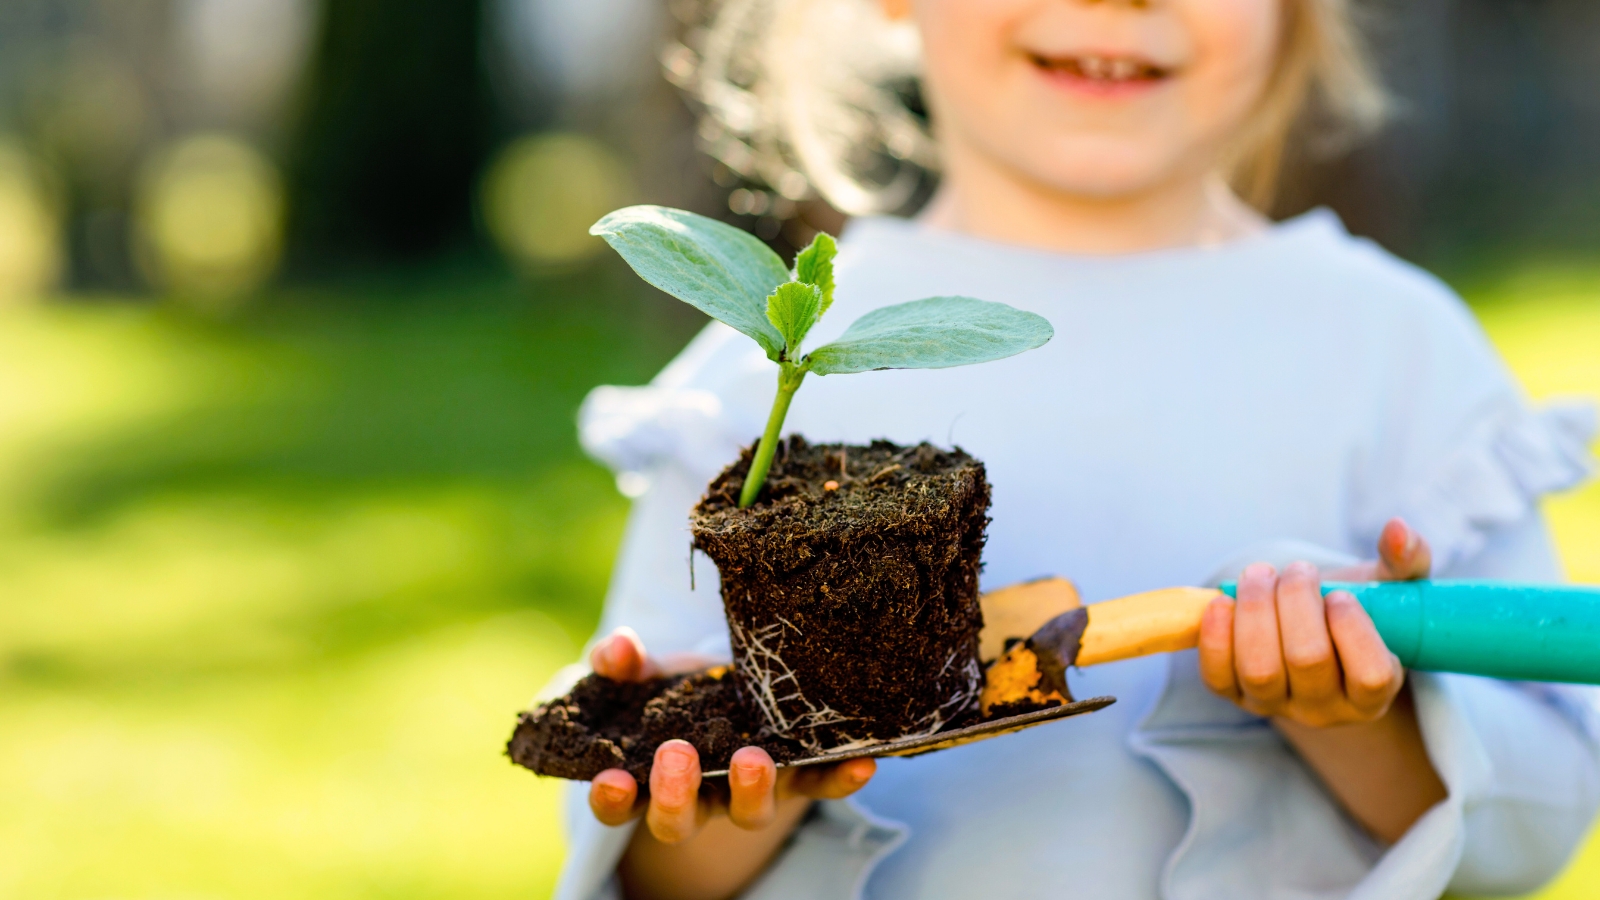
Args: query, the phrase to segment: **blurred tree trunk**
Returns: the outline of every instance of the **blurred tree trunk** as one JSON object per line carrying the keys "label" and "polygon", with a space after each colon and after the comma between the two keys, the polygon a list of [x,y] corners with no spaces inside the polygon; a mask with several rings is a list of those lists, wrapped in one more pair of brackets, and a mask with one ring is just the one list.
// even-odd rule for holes
{"label": "blurred tree trunk", "polygon": [[419,259],[472,241],[472,191],[493,135],[493,107],[481,57],[481,0],[323,0],[320,28],[306,81],[289,158],[291,189],[291,260],[299,269],[323,269]]}

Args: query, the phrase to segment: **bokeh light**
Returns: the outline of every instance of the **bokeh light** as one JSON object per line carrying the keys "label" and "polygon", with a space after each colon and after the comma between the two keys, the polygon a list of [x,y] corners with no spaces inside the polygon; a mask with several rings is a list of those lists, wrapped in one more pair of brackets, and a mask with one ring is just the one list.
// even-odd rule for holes
{"label": "bokeh light", "polygon": [[607,102],[614,103],[652,76],[654,47],[659,43],[667,5],[653,0],[489,0],[487,38],[501,49],[514,91],[533,98],[551,92],[580,107]]}
{"label": "bokeh light", "polygon": [[185,137],[157,154],[141,178],[137,210],[137,254],[149,277],[181,297],[208,309],[226,308],[263,282],[275,270],[281,254],[284,220],[283,186],[276,168],[262,153],[246,143],[229,135],[209,133]]}
{"label": "bokeh light", "polygon": [[211,120],[239,124],[271,122],[289,97],[309,51],[317,4],[314,0],[177,0],[172,7],[175,55],[180,60],[185,75],[192,81],[192,100]]}
{"label": "bokeh light", "polygon": [[37,164],[19,145],[0,139],[0,306],[36,298],[53,286],[59,275],[62,264],[62,243],[56,205]]}
{"label": "bokeh light", "polygon": [[121,181],[127,165],[151,134],[158,112],[135,64],[120,49],[89,36],[80,36],[61,48],[60,55],[38,78],[33,103],[38,105],[37,137],[54,153],[61,156],[96,196],[89,198],[96,203],[107,202]]}
{"label": "bokeh light", "polygon": [[633,191],[628,169],[611,150],[592,138],[573,133],[548,133],[521,138],[503,149],[490,166],[482,187],[482,206],[487,227],[501,250],[521,267],[535,269],[565,266],[590,258],[605,246],[599,239],[588,235],[588,227],[607,212],[626,203]]}

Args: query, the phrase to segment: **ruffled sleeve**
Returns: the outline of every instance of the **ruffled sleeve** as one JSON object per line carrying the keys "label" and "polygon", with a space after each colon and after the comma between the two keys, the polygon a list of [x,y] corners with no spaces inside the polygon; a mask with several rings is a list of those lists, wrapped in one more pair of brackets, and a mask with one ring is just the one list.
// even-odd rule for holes
{"label": "ruffled sleeve", "polygon": [[1596,434],[1596,411],[1589,402],[1567,401],[1532,410],[1517,402],[1507,402],[1497,411],[1484,415],[1399,504],[1397,511],[1427,537],[1434,550],[1436,568],[1444,573],[1478,555],[1495,532],[1529,517],[1541,496],[1575,487],[1589,475],[1594,466],[1588,449]]}
{"label": "ruffled sleeve", "polygon": [[760,432],[762,396],[770,404],[773,367],[754,344],[725,326],[712,322],[649,385],[634,387],[602,386],[591,391],[580,408],[578,418],[579,441],[587,453],[613,470],[623,493],[634,498],[646,491],[652,471],[669,466],[677,467],[703,484],[738,456],[739,448]]}
{"label": "ruffled sleeve", "polygon": [[1361,410],[1347,421],[1353,430],[1323,437],[1348,444],[1346,479],[1348,551],[1368,555],[1386,521],[1399,514],[1419,529],[1433,546],[1436,576],[1449,577],[1484,549],[1494,533],[1527,519],[1541,496],[1575,486],[1590,472],[1589,446],[1596,431],[1596,414],[1589,401],[1557,402],[1540,408],[1531,404],[1471,311],[1448,286],[1426,272],[1400,263],[1367,242],[1346,239],[1341,265],[1356,296],[1348,301],[1350,316],[1360,319],[1359,328],[1341,334],[1330,343],[1330,364],[1343,378],[1343,389],[1333,402],[1339,411]]}
{"label": "ruffled sleeve", "polygon": [[600,386],[589,393],[579,411],[579,440],[585,451],[617,473],[619,491],[634,498],[648,488],[648,473],[662,463],[672,460],[708,479],[738,453],[739,441],[728,427],[720,397],[707,390],[650,385],[638,387]]}

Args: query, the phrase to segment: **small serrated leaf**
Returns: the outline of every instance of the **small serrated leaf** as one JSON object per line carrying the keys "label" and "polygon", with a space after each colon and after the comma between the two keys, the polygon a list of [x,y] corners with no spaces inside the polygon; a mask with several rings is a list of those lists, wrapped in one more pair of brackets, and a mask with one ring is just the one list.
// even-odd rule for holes
{"label": "small serrated leaf", "polygon": [[788,358],[794,359],[805,336],[820,317],[822,298],[821,290],[813,284],[791,281],[779,286],[768,299],[766,317],[785,339]]}
{"label": "small serrated leaf", "polygon": [[645,281],[758,341],[769,358],[776,360],[784,349],[784,339],[766,317],[767,297],[790,277],[780,258],[755,236],[722,222],[682,210],[653,206],[632,206],[609,213],[591,227],[590,233],[604,238]]}
{"label": "small serrated leaf", "polygon": [[934,297],[877,309],[856,320],[836,341],[813,350],[807,357],[809,371],[822,375],[896,368],[942,368],[980,363],[1005,358],[1043,345],[1053,337],[1053,328],[1044,317],[1003,304],[966,297]]}
{"label": "small serrated leaf", "polygon": [[821,293],[821,306],[818,317],[826,313],[833,301],[834,286],[833,261],[837,253],[837,244],[831,235],[819,231],[808,246],[796,256],[795,280],[816,285]]}

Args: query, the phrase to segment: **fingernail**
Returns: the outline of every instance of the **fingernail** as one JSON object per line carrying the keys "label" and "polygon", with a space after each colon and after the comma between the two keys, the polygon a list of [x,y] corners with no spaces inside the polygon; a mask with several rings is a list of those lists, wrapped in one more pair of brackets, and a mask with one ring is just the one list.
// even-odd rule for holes
{"label": "fingernail", "polygon": [[[686,742],[674,741],[662,745],[657,757],[656,764],[664,773],[674,775],[688,773],[693,763],[693,759],[690,753],[683,749],[690,746]],[[682,747],[673,745],[682,743]]]}
{"label": "fingernail", "polygon": [[742,765],[730,767],[730,778],[741,787],[754,787],[760,784],[763,777],[763,767]]}
{"label": "fingernail", "polygon": [[613,785],[601,784],[596,786],[596,790],[606,802],[615,805],[619,805],[628,800],[628,792],[620,787]]}

